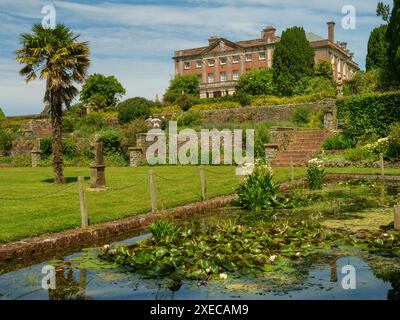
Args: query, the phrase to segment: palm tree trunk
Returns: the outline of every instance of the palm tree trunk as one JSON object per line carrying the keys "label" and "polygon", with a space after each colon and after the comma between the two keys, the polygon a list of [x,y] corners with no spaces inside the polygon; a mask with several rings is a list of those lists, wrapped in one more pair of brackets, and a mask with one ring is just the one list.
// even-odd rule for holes
{"label": "palm tree trunk", "polygon": [[53,140],[52,153],[53,151],[53,168],[55,176],[55,184],[64,184],[63,167],[63,161],[62,138],[62,113],[58,114],[56,111],[57,114],[53,114],[52,118]]}

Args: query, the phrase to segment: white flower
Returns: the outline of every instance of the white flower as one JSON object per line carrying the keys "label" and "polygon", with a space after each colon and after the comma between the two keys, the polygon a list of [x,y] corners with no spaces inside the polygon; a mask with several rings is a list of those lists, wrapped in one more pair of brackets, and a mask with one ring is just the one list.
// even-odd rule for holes
{"label": "white flower", "polygon": [[114,255],[118,252],[117,251],[116,249],[111,249],[113,250],[109,250],[108,253],[112,255]]}
{"label": "white flower", "polygon": [[273,255],[269,257],[269,259],[272,263],[273,262],[276,260],[277,256],[275,255]]}
{"label": "white flower", "polygon": [[211,273],[211,268],[207,268],[206,271],[207,274]]}
{"label": "white flower", "polygon": [[296,257],[300,257],[301,253],[300,255],[300,252],[297,252],[295,255]]}
{"label": "white flower", "polygon": [[221,281],[222,280],[226,280],[228,277],[228,275],[224,273],[220,273],[219,277]]}
{"label": "white flower", "polygon": [[383,234],[384,237],[387,237],[390,236],[386,233]]}
{"label": "white flower", "polygon": [[104,245],[103,248],[104,251],[106,251],[110,249],[110,245]]}

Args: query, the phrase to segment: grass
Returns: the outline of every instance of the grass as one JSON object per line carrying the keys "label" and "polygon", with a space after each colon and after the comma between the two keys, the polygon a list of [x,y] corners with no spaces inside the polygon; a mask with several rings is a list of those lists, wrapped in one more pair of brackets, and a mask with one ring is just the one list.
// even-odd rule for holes
{"label": "grass", "polygon": [[[68,183],[64,186],[59,187],[52,184],[53,174],[51,168],[0,168],[0,243],[8,242],[42,234],[77,228],[80,226],[80,219],[79,198],[76,180],[78,176],[90,177],[90,168],[66,168],[65,173]],[[111,188],[106,191],[86,193],[90,222],[92,224],[110,221],[151,211],[148,177],[149,170],[153,169],[156,174],[156,184],[159,209],[170,208],[200,200],[200,182],[198,166],[159,166],[158,167],[120,168],[107,168],[106,172],[107,186]],[[235,174],[235,167],[223,166],[206,167],[207,191],[209,197],[232,194],[239,182],[239,178]],[[328,172],[353,173],[380,173],[379,169],[369,168],[328,168]],[[290,168],[276,168],[275,177],[279,182],[288,181],[290,174]],[[296,168],[296,177],[305,176],[306,168]],[[34,199],[6,200],[1,198],[26,198],[46,196],[48,197]],[[400,169],[388,169],[386,174],[400,174]]]}

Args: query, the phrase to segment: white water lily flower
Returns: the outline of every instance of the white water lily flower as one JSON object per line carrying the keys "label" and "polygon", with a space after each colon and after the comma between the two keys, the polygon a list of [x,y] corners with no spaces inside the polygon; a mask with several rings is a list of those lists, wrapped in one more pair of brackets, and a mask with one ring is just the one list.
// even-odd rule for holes
{"label": "white water lily flower", "polygon": [[273,255],[269,257],[269,259],[272,263],[273,262],[276,260],[277,256],[275,255]]}
{"label": "white water lily flower", "polygon": [[222,280],[226,280],[228,277],[228,275],[224,273],[220,273],[219,277],[221,281]]}
{"label": "white water lily flower", "polygon": [[103,247],[103,251],[104,249],[106,251],[110,249],[110,245],[104,245]]}

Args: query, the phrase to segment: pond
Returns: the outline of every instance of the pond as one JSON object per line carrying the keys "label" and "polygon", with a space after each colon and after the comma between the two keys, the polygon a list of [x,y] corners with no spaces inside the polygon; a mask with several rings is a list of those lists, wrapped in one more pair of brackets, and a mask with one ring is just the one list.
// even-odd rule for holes
{"label": "pond", "polygon": [[[171,279],[167,277],[148,278],[132,271],[126,267],[99,258],[99,249],[88,249],[68,255],[56,261],[46,261],[13,271],[4,271],[0,276],[0,300],[23,299],[45,300],[64,299],[147,299],[151,300],[186,299],[358,299],[400,299],[400,257],[396,250],[376,250],[370,251],[348,246],[337,246],[324,251],[311,254],[295,265],[291,272],[268,272],[255,275],[249,274],[236,277],[230,277],[224,281],[210,281],[183,279]],[[320,192],[313,192],[310,202],[301,209],[283,210],[264,219],[320,220],[321,225],[331,228],[341,227],[350,230],[364,229],[365,225],[376,228],[391,221],[391,209],[399,188],[365,185],[358,183],[355,185],[334,185]],[[205,228],[210,225],[243,223],[248,213],[243,213],[236,208],[213,209],[208,215],[188,217],[178,223],[188,227],[195,221],[198,226]],[[42,289],[42,281],[47,273],[42,273],[44,267],[49,265],[55,266],[55,289]],[[346,266],[355,267],[355,289],[346,289],[347,271]],[[149,233],[144,233],[114,244],[133,244],[151,237]],[[306,190],[297,190],[303,197],[309,199],[311,194]]]}

